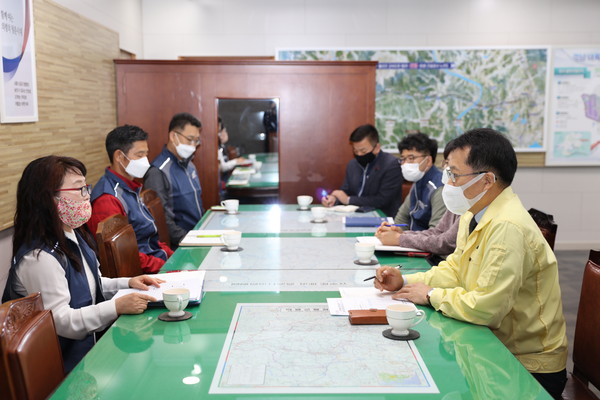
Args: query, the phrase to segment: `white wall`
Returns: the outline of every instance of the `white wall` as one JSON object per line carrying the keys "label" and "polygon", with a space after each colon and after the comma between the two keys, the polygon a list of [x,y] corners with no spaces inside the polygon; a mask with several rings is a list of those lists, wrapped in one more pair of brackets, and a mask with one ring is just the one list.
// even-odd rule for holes
{"label": "white wall", "polygon": [[121,49],[134,54],[139,58],[143,58],[142,31],[142,4],[141,0],[52,0],[78,14],[119,33],[119,43]]}
{"label": "white wall", "polygon": [[[144,56],[151,59],[175,59],[180,56],[274,55],[278,47],[383,47],[450,46],[539,45],[600,45],[600,1],[594,0],[358,0],[170,0],[142,0]],[[556,249],[600,248],[600,168],[520,168],[513,185],[527,208],[534,207],[553,214],[559,226]]]}
{"label": "white wall", "polygon": [[144,58],[174,59],[182,55],[273,55],[277,47],[444,46],[497,45],[596,44],[600,43],[600,1],[593,0],[347,0],[146,0],[142,0],[143,18]]}

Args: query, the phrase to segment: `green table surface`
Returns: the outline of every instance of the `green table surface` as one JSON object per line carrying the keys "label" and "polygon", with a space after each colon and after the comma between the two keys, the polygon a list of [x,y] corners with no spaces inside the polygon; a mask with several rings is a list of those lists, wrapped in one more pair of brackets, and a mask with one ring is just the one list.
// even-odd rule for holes
{"label": "green table surface", "polygon": [[[66,378],[53,395],[52,399],[92,398],[107,399],[202,399],[207,398],[230,399],[248,398],[261,399],[322,399],[326,398],[363,399],[547,399],[551,398],[535,380],[487,327],[473,325],[448,318],[428,307],[418,307],[425,311],[426,319],[416,328],[422,335],[415,343],[440,392],[436,394],[232,394],[212,394],[208,393],[235,308],[237,303],[293,303],[326,302],[326,298],[339,297],[338,291],[287,291],[255,292],[207,292],[199,306],[191,306],[186,309],[193,314],[188,321],[164,322],[156,318],[165,308],[152,308],[139,315],[121,315],[82,361]],[[196,270],[209,251],[210,247],[179,248],[163,267],[162,272],[178,270]],[[405,273],[424,271],[430,268],[425,259],[398,256],[388,252],[376,252],[380,264],[401,264]],[[239,210],[270,210],[266,205],[244,205]],[[244,237],[272,237],[277,234],[256,234],[244,232]],[[310,234],[294,233],[280,237],[308,237]],[[353,234],[328,234],[327,237],[346,237]],[[195,384],[186,384],[190,377]]]}
{"label": "green table surface", "polygon": [[[491,332],[488,328],[469,324],[447,318],[428,307],[422,307],[427,317],[417,328],[421,336],[415,343],[440,392],[436,394],[308,394],[212,395],[208,393],[235,307],[237,303],[280,303],[325,302],[327,297],[339,297],[338,292],[301,292],[221,293],[207,293],[201,305],[186,308],[194,315],[188,321],[166,322],[156,319],[165,309],[151,309],[140,315],[120,317],[50,398],[57,399],[85,398],[120,399],[200,399],[208,398],[231,399],[247,398],[292,399],[308,398],[379,399],[510,399],[550,398],[545,391]],[[184,384],[184,378],[195,377],[196,384]]]}

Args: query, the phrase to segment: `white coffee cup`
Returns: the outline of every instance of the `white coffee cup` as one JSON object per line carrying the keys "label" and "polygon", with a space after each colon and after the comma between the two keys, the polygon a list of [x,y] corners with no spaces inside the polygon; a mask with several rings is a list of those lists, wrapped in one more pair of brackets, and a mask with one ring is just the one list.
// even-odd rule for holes
{"label": "white coffee cup", "polygon": [[241,241],[242,232],[238,231],[226,231],[228,232],[224,232],[221,236],[221,242],[226,246],[228,250],[237,250],[239,245]]}
{"label": "white coffee cup", "polygon": [[375,250],[375,245],[371,243],[365,243],[357,242],[354,247],[356,256],[357,256],[359,262],[363,264],[367,264],[371,262],[371,259],[374,254]]}
{"label": "white coffee cup", "polygon": [[237,213],[239,206],[239,200],[235,199],[228,199],[230,200],[225,200],[220,203],[226,210],[227,214],[233,214]]}
{"label": "white coffee cup", "polygon": [[416,325],[422,321],[425,315],[425,314],[422,310],[418,310],[414,304],[406,303],[388,305],[386,308],[386,317],[389,324],[392,328],[391,334],[397,336],[407,336],[409,333],[408,328]]}
{"label": "white coffee cup", "polygon": [[327,211],[325,207],[321,207],[320,206],[316,207],[311,207],[311,212],[315,222],[322,222],[324,219]]}
{"label": "white coffee cup", "polygon": [[249,154],[248,157],[249,160],[253,162],[256,161],[256,154]]}
{"label": "white coffee cup", "polygon": [[313,201],[313,197],[312,196],[304,195],[299,195],[301,196],[297,196],[297,202],[299,206],[300,209],[306,210],[312,202]]}
{"label": "white coffee cup", "polygon": [[175,318],[180,317],[184,315],[184,310],[187,306],[189,301],[190,291],[186,288],[174,288],[163,291],[163,301],[166,307],[169,311],[168,315]]}

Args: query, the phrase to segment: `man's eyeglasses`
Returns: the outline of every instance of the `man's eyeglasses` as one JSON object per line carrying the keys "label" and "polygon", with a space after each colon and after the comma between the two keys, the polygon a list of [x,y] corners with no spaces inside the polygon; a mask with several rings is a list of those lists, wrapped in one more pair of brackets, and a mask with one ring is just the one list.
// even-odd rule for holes
{"label": "man's eyeglasses", "polygon": [[71,188],[59,189],[57,190],[58,192],[63,191],[80,191],[82,197],[87,197],[85,196],[91,195],[92,191],[92,185],[86,185],[79,188]]}
{"label": "man's eyeglasses", "polygon": [[490,171],[480,171],[471,173],[463,174],[455,174],[449,169],[451,168],[446,168],[443,170],[443,174],[442,181],[447,183],[450,179],[455,185],[457,178],[458,178],[466,176],[471,176],[478,175],[489,172]]}
{"label": "man's eyeglasses", "polygon": [[201,143],[201,139],[200,137],[196,138],[188,136],[183,135],[181,132],[177,131],[174,132],[176,133],[184,138],[191,143],[191,145],[199,146]]}
{"label": "man's eyeglasses", "polygon": [[414,156],[415,155],[410,155],[406,157],[402,157],[398,160],[401,165],[407,162],[410,163],[414,163],[415,160],[419,158],[423,158],[428,156],[424,155],[420,155]]}

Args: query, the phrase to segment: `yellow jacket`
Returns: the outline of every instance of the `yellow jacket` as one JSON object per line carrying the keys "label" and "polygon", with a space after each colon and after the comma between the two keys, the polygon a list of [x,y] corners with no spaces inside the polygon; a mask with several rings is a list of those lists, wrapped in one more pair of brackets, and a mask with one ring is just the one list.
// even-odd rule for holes
{"label": "yellow jacket", "polygon": [[456,250],[443,262],[429,271],[405,276],[408,283],[422,282],[434,288],[430,298],[432,306],[450,317],[476,324],[488,326],[493,332],[530,372],[550,373],[560,371],[566,367],[567,351],[566,327],[563,313],[556,258],[539,229],[509,186],[490,204],[472,234],[468,233],[469,223],[474,215],[468,211],[461,218],[458,233]]}

